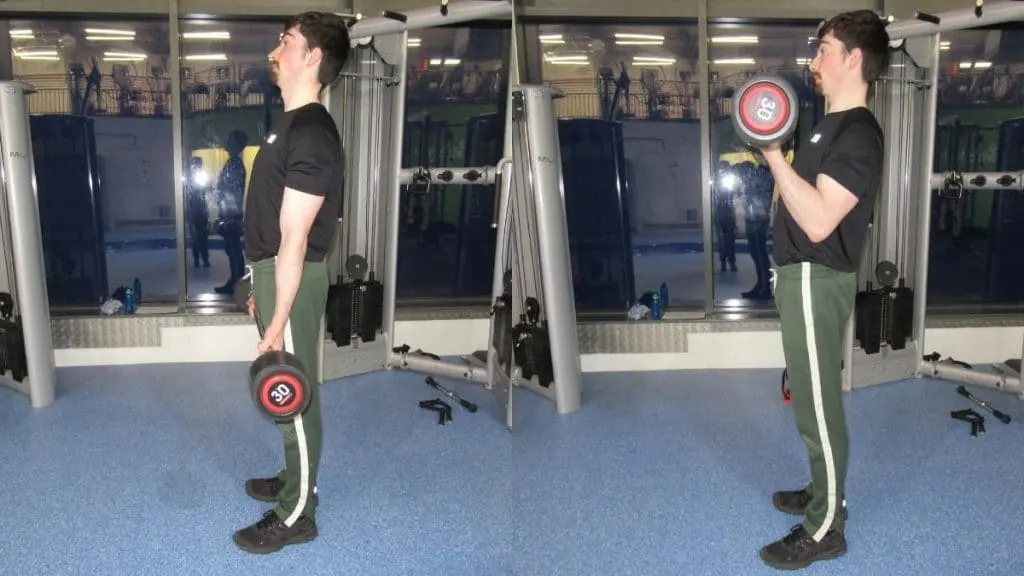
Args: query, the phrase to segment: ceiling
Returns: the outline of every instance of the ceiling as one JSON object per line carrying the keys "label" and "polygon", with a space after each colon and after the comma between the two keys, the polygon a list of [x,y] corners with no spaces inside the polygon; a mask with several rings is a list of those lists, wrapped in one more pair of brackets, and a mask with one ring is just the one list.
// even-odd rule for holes
{"label": "ceiling", "polygon": [[[168,23],[164,20],[134,21],[47,20],[11,20],[9,26],[12,45],[17,57],[23,60],[56,60],[87,62],[91,58],[113,62],[137,61],[169,58],[171,40]],[[270,21],[239,21],[193,20],[182,20],[180,51],[187,64],[205,62],[215,66],[218,61],[263,60],[276,45],[282,29],[282,23]],[[434,28],[410,32],[410,58],[448,58],[487,59],[508,57],[508,32],[500,29]]]}

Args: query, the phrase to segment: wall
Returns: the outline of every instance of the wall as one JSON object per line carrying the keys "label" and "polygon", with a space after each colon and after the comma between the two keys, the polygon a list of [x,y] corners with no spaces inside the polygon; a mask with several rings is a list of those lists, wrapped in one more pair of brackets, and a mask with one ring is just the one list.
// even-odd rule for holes
{"label": "wall", "polygon": [[171,118],[143,118],[97,117],[95,123],[97,153],[99,157],[100,176],[103,183],[103,204],[106,229],[137,225],[174,225],[174,175],[170,152],[173,148]]}
{"label": "wall", "polygon": [[[696,332],[687,334],[686,352],[647,354],[585,354],[580,358],[584,372],[607,372],[714,369],[782,369],[784,362],[780,333],[773,331]],[[55,350],[55,359],[58,367],[97,365],[220,362],[248,362],[252,360],[258,337],[251,324],[161,329],[162,346],[147,348],[80,348]],[[988,327],[984,328],[929,328],[926,333],[926,350],[973,364],[996,363],[1020,356],[1024,327]],[[443,356],[469,354],[481,348],[488,337],[488,321],[484,319],[396,322],[396,342],[407,344],[413,349],[424,349]]]}

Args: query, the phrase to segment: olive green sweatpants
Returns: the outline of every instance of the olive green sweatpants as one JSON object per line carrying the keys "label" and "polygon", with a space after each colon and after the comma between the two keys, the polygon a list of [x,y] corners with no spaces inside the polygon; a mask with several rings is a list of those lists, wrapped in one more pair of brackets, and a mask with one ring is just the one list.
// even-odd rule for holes
{"label": "olive green sweatpants", "polygon": [[780,318],[781,330],[796,427],[808,451],[811,481],[808,488],[812,496],[803,525],[817,542],[831,529],[841,531],[845,528],[841,510],[844,496],[849,452],[849,442],[843,402],[842,379],[845,328],[854,306],[857,286],[855,273],[840,272],[825,266],[809,263],[799,263],[776,267],[774,294]]}
{"label": "olive green sweatpants", "polygon": [[[299,289],[294,301],[284,335],[284,349],[297,357],[312,385],[308,409],[289,423],[276,424],[284,439],[285,468],[277,475],[284,483],[275,512],[290,527],[303,514],[315,517],[316,499],[314,495],[322,442],[321,408],[319,398],[319,368],[323,345],[321,337],[329,285],[327,266],[325,262],[305,262]],[[253,298],[260,317],[266,327],[272,320],[276,302],[276,266],[273,258],[251,264]]]}

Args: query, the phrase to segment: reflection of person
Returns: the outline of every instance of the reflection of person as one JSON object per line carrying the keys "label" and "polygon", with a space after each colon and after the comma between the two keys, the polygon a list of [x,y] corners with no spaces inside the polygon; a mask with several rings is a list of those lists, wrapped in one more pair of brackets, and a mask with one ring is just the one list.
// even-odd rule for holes
{"label": "reflection of person", "polygon": [[736,175],[731,169],[729,162],[719,161],[717,168],[713,186],[715,223],[719,236],[719,256],[722,273],[727,270],[727,266],[733,271],[737,271],[735,249],[737,229],[734,199],[740,187],[740,182]]}
{"label": "reflection of person", "polygon": [[248,143],[248,136],[243,132],[235,130],[230,133],[224,146],[229,157],[221,171],[217,186],[217,198],[219,213],[217,232],[224,240],[224,247],[229,263],[230,277],[225,284],[214,289],[219,294],[232,294],[236,283],[241,279],[244,273],[244,258],[241,239],[242,235],[243,205],[246,186],[246,171],[241,155]]}
{"label": "reflection of person", "polygon": [[845,554],[847,545],[844,533],[847,514],[845,495],[849,443],[843,405],[841,377],[845,326],[853,310],[857,286],[856,274],[881,180],[884,147],[882,130],[866,103],[869,87],[882,73],[888,64],[888,37],[882,20],[871,10],[843,13],[823,23],[818,33],[819,49],[810,67],[828,103],[828,111],[800,146],[791,166],[778,146],[763,150],[780,195],[774,222],[775,291],[796,425],[810,457],[811,482],[804,489],[775,492],[772,503],[781,511],[806,517],[787,536],[761,549],[761,558],[769,565],[790,570]]}
{"label": "reflection of person", "polygon": [[202,158],[192,157],[189,162],[186,187],[186,209],[191,239],[191,248],[195,267],[200,267],[200,261],[204,267],[210,267],[208,243],[209,233],[209,208],[206,195],[209,188],[208,176],[204,169]]}
{"label": "reflection of person", "polygon": [[246,256],[251,266],[251,305],[264,329],[257,351],[286,350],[298,358],[310,382],[308,409],[290,422],[277,424],[284,439],[284,469],[274,477],[249,479],[245,485],[247,494],[257,500],[277,503],[260,521],[235,533],[234,542],[244,550],[260,553],[273,552],[287,545],[316,539],[317,478],[322,438],[318,372],[323,344],[320,336],[324,319],[329,282],[325,256],[333,240],[342,201],[344,168],[340,137],[333,119],[319,102],[320,91],[337,77],[351,50],[346,22],[332,13],[304,13],[288,22],[277,48],[270,55],[271,68],[285,104],[254,160],[251,189],[245,201]]}
{"label": "reflection of person", "polygon": [[755,268],[757,280],[755,286],[749,291],[742,294],[743,299],[766,300],[772,297],[770,282],[770,271],[771,263],[768,251],[768,232],[774,180],[770,171],[764,166],[748,161],[742,163],[738,168],[744,191],[744,204],[745,230],[748,249]]}

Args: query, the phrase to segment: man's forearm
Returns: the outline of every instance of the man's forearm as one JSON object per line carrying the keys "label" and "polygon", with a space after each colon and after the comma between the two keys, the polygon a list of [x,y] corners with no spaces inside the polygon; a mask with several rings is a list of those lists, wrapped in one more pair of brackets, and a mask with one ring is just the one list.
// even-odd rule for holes
{"label": "man's forearm", "polygon": [[272,324],[277,328],[283,330],[290,316],[290,312],[300,286],[304,263],[306,247],[305,241],[283,241],[278,252],[275,268],[275,284],[276,290],[275,309]]}
{"label": "man's forearm", "polygon": [[786,160],[783,154],[765,155],[777,186],[788,211],[803,231],[813,240],[817,238],[822,239],[825,235],[825,207],[824,198],[816,186],[804,180]]}

